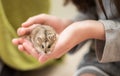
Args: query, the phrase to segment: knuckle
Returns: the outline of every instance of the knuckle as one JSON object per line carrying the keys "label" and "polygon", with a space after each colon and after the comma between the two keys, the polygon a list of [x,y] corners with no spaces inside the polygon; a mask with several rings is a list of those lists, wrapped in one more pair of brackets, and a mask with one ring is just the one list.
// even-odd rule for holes
{"label": "knuckle", "polygon": [[39,15],[44,18],[45,16],[46,18],[47,14],[43,14],[45,13]]}
{"label": "knuckle", "polygon": [[44,18],[48,15],[46,14],[43,13],[43,14],[32,16],[34,17],[30,17],[29,16],[28,21],[33,21],[37,20],[41,18]]}
{"label": "knuckle", "polygon": [[33,18],[34,17],[29,17],[28,20],[32,20]]}
{"label": "knuckle", "polygon": [[43,16],[46,16],[48,14],[43,13],[39,15]]}

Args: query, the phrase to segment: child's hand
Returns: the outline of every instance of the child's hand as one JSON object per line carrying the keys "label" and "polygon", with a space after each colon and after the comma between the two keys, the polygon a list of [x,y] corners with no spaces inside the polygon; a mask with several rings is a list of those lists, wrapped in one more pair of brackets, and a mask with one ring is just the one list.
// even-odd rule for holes
{"label": "child's hand", "polygon": [[[72,23],[72,21],[69,20],[61,19],[54,16],[48,15],[47,14],[40,14],[40,15],[37,15],[29,18],[28,20],[23,23],[21,28],[29,28],[32,24],[46,24],[46,25],[49,25],[52,26],[56,30],[57,33],[60,33],[63,29],[66,28],[68,25]],[[20,29],[18,30],[18,35],[23,35],[27,33],[22,33],[19,31]],[[24,29],[24,31],[26,31],[27,32],[28,31],[27,29]],[[27,31],[26,30],[27,30]]]}

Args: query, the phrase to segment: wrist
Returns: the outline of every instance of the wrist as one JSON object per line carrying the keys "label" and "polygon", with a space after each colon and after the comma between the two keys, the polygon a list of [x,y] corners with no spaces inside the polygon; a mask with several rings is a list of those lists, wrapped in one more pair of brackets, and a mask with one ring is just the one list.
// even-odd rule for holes
{"label": "wrist", "polygon": [[62,19],[63,24],[65,27],[65,28],[71,24],[73,23],[73,21],[68,19]]}
{"label": "wrist", "polygon": [[97,39],[104,40],[105,38],[105,32],[103,24],[101,22],[93,20],[85,20],[87,21],[83,21],[84,27],[85,32],[87,36],[85,36],[89,39]]}
{"label": "wrist", "polygon": [[82,21],[73,23],[74,25],[78,25],[76,26],[75,26],[77,30],[78,35],[77,36],[79,39],[79,41],[83,40],[82,41],[90,39],[96,39],[105,40],[105,33],[103,24],[101,22],[93,20],[84,20],[86,21]]}

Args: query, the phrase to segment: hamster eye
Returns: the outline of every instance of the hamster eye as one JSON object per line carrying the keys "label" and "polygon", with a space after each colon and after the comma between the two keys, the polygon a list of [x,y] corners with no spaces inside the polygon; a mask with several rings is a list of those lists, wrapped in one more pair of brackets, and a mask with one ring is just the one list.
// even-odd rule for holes
{"label": "hamster eye", "polygon": [[52,46],[50,45],[47,47],[50,48]]}
{"label": "hamster eye", "polygon": [[44,48],[44,45],[40,46],[43,48]]}

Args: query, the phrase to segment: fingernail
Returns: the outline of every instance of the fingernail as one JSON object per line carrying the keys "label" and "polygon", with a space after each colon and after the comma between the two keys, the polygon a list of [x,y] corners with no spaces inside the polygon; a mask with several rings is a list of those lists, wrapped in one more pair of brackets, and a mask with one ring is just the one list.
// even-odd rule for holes
{"label": "fingernail", "polygon": [[20,32],[22,35],[25,34],[25,30],[22,28]]}
{"label": "fingernail", "polygon": [[17,39],[12,39],[12,43],[15,43]]}
{"label": "fingernail", "polygon": [[18,39],[12,39],[12,43],[15,45],[18,45],[19,44]]}
{"label": "fingernail", "polygon": [[20,33],[21,29],[20,27],[17,31],[17,33],[20,37]]}

